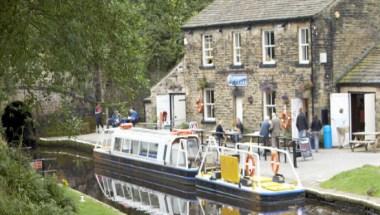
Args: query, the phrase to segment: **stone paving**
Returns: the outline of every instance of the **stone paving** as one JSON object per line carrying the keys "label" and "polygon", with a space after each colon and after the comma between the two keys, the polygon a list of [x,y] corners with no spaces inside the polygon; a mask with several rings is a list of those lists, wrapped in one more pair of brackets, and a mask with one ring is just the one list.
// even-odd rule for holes
{"label": "stone paving", "polygon": [[[360,167],[367,164],[380,166],[380,151],[376,152],[370,151],[366,152],[363,147],[358,149],[353,152],[350,149],[346,148],[344,149],[322,149],[317,153],[313,153],[313,158],[308,158],[305,160],[302,158],[298,158],[297,162],[298,166],[296,169],[303,184],[307,190],[321,194],[340,198],[352,200],[358,202],[365,202],[365,204],[371,205],[379,209],[380,209],[380,198],[376,198],[345,193],[334,190],[326,190],[318,186],[323,181],[324,181],[341,172]],[[72,140],[86,144],[90,144],[94,145],[102,139],[102,135],[97,133],[93,133],[69,138],[70,137],[45,138],[41,138],[41,140],[50,141],[55,141]]]}

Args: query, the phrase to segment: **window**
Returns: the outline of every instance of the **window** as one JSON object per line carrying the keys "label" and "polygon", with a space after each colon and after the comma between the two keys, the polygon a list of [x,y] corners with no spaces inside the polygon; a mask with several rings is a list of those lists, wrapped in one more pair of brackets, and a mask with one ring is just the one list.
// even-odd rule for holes
{"label": "window", "polygon": [[123,139],[122,144],[122,152],[125,153],[130,153],[131,145],[131,141],[128,139]]}
{"label": "window", "polygon": [[309,51],[310,44],[309,29],[307,28],[303,28],[299,30],[299,63],[302,64],[308,64],[310,60]]}
{"label": "window", "polygon": [[135,140],[132,140],[132,154],[136,154],[137,155],[138,154],[140,149],[139,150],[140,146],[139,141]]}
{"label": "window", "polygon": [[236,65],[241,65],[241,37],[240,33],[233,33],[233,64]]}
{"label": "window", "polygon": [[264,117],[267,116],[271,118],[272,117],[272,113],[274,113],[276,112],[276,108],[275,101],[276,94],[273,90],[272,92],[266,92],[264,95]]}
{"label": "window", "polygon": [[212,35],[203,35],[202,42],[203,66],[213,66],[213,54],[212,39],[213,41]]}
{"label": "window", "polygon": [[151,143],[149,149],[148,157],[153,158],[157,158],[158,146],[158,144],[156,143]]}
{"label": "window", "polygon": [[275,64],[275,44],[274,31],[264,31],[263,34],[263,64]]}
{"label": "window", "polygon": [[215,121],[215,116],[214,107],[215,103],[214,96],[214,89],[210,89],[210,88],[204,90],[204,120],[207,121]]}
{"label": "window", "polygon": [[147,156],[149,148],[149,143],[145,142],[141,142],[140,149],[140,153],[138,153],[142,156]]}
{"label": "window", "polygon": [[121,147],[121,139],[119,138],[115,138],[114,147],[114,151],[120,151]]}

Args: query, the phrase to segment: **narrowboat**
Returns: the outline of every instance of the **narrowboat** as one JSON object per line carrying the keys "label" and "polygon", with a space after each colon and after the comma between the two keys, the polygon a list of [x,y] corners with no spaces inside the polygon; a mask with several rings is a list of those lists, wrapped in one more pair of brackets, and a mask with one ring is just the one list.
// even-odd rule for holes
{"label": "narrowboat", "polygon": [[[226,200],[227,202],[236,204],[246,208],[253,206],[258,210],[262,207],[267,209],[276,206],[288,205],[293,203],[300,204],[304,201],[305,191],[295,170],[291,162],[280,162],[279,154],[285,155],[281,158],[287,157],[287,161],[291,160],[287,151],[269,147],[253,145],[249,143],[238,143],[235,148],[229,148],[214,146],[208,147],[203,157],[196,179],[196,184],[197,192],[220,201]],[[271,159],[265,160],[261,153],[267,153],[271,153]]]}
{"label": "narrowboat", "polygon": [[198,172],[199,166],[201,159],[201,145],[198,136],[187,130],[178,130],[174,131],[162,130],[156,130],[126,126],[115,128],[106,131],[102,143],[96,146],[93,151],[95,163],[104,166],[112,171],[127,172],[132,177],[136,176],[160,183],[164,183],[182,186],[194,186],[195,180],[195,176]]}

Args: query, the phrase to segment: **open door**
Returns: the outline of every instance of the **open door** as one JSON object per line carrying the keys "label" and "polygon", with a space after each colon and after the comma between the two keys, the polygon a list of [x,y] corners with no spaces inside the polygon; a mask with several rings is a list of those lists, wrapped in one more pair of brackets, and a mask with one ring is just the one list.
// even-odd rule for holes
{"label": "open door", "polygon": [[299,110],[302,106],[303,108],[303,103],[301,99],[297,98],[293,98],[295,99],[291,99],[291,110],[292,128],[292,138],[298,138],[298,130],[296,126],[296,119],[299,113]]}
{"label": "open door", "polygon": [[185,95],[183,94],[173,94],[175,95],[171,95],[172,100],[171,105],[172,103],[172,107],[171,109],[173,112],[171,117],[173,120],[173,127],[178,126],[185,122],[186,122],[186,106]]}
{"label": "open door", "polygon": [[157,120],[160,120],[160,113],[162,117],[162,113],[166,112],[166,116],[167,116],[162,123],[164,124],[162,125],[169,125],[171,118],[170,120],[171,115],[170,110],[170,99],[169,95],[157,95],[156,98],[156,108]]}
{"label": "open door", "polygon": [[[344,128],[345,127],[349,128],[347,133],[346,134],[345,143],[343,143],[343,145],[347,145],[349,143],[351,135],[351,121],[350,112],[351,114],[350,105],[351,101],[349,93],[332,93],[330,96],[330,114],[331,118],[332,140],[332,145],[335,146],[339,146],[337,130],[337,125],[344,124]],[[341,114],[339,109],[343,109],[343,113]]]}
{"label": "open door", "polygon": [[[364,105],[365,111],[364,109],[365,123],[365,132],[368,133],[372,133],[376,131],[375,124],[375,119],[376,115],[375,110],[375,94],[373,93],[369,93],[371,94],[365,94],[364,97]],[[375,139],[375,135],[369,135],[364,138],[373,140]]]}
{"label": "open door", "polygon": [[236,105],[236,117],[237,119],[238,117],[243,124],[243,97],[235,97]]}

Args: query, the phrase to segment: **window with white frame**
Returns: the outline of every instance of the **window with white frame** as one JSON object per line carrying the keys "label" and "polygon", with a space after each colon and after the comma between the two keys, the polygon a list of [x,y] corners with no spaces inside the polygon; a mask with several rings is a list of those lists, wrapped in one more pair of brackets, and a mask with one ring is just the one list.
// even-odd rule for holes
{"label": "window with white frame", "polygon": [[310,61],[309,51],[310,43],[309,29],[307,28],[303,28],[299,29],[299,63],[302,64],[308,64]]}
{"label": "window with white frame", "polygon": [[235,32],[234,34],[233,32],[233,64],[236,65],[241,65],[241,34],[239,32]]}
{"label": "window with white frame", "polygon": [[263,64],[275,64],[275,44],[274,31],[263,31]]}
{"label": "window with white frame", "polygon": [[213,66],[213,46],[212,48],[213,39],[212,35],[203,35],[202,40],[202,48],[203,66]]}
{"label": "window with white frame", "polygon": [[276,111],[276,103],[275,105],[276,92],[274,91],[270,92],[265,92],[264,95],[264,117],[267,116],[271,118],[272,117],[272,113],[275,113]]}
{"label": "window with white frame", "polygon": [[209,88],[205,88],[207,89],[204,89],[204,120],[207,121],[215,121],[215,113],[214,108],[215,104],[214,93],[214,89]]}

